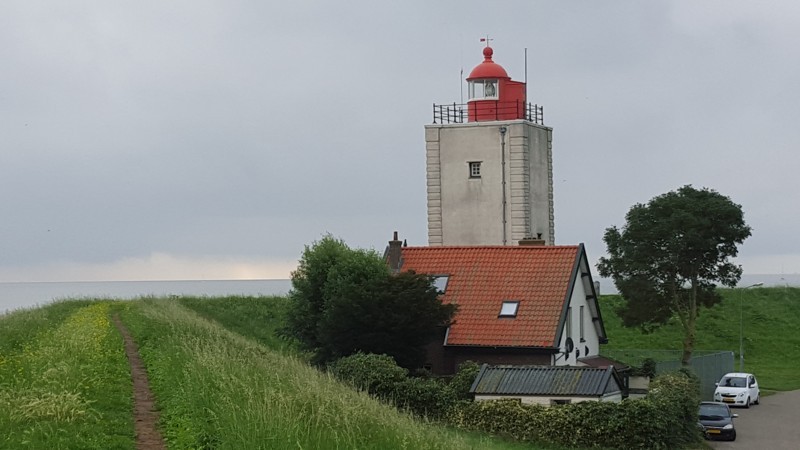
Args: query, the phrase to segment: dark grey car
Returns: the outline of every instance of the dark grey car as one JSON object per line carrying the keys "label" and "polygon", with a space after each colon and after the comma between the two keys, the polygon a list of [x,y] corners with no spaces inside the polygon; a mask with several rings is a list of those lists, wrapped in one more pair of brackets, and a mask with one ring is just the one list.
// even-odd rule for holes
{"label": "dark grey car", "polygon": [[738,415],[732,414],[728,405],[720,402],[701,402],[699,410],[699,425],[702,429],[705,437],[708,439],[718,439],[734,441],[736,438],[736,432],[733,421]]}

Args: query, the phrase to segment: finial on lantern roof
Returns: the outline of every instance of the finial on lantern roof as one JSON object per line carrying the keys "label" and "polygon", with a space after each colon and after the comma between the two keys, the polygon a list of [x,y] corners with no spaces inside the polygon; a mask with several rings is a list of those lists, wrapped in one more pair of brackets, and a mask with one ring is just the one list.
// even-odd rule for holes
{"label": "finial on lantern roof", "polygon": [[484,60],[486,62],[491,62],[492,60],[493,50],[490,46],[490,41],[494,40],[490,38],[489,39],[488,35],[484,38],[480,38],[481,43],[482,42],[486,42],[486,46],[483,50]]}

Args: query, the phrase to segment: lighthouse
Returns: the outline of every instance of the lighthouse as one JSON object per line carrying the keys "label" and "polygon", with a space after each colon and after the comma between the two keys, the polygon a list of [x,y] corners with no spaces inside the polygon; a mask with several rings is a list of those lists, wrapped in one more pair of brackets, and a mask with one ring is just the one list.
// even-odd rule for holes
{"label": "lighthouse", "polygon": [[483,60],[467,76],[468,104],[433,104],[433,123],[425,126],[427,186],[428,241],[431,246],[514,245],[529,243],[551,245],[555,243],[552,170],[552,128],[544,125],[543,108],[528,102],[526,82],[512,81],[505,69],[493,60],[494,50],[487,45],[483,50]]}

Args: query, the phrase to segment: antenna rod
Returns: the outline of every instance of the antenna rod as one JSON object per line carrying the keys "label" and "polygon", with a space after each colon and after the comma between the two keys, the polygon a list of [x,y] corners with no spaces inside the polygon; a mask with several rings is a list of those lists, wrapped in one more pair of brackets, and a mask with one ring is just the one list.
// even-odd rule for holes
{"label": "antenna rod", "polygon": [[525,68],[524,72],[525,92],[525,102],[529,101],[528,100],[528,70],[527,51],[527,47],[525,47],[524,50],[524,64]]}
{"label": "antenna rod", "polygon": [[463,82],[464,84],[463,75],[463,65],[460,72],[460,104],[464,105],[464,101],[463,99],[464,95]]}

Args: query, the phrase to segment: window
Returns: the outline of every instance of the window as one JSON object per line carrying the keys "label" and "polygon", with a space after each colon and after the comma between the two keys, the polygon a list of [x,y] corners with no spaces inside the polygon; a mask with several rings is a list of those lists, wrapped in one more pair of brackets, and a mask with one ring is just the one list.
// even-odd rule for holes
{"label": "window", "polygon": [[571,399],[551,399],[550,404],[551,405],[566,405],[571,403]]}
{"label": "window", "polygon": [[441,295],[445,293],[449,277],[448,275],[442,275],[438,276],[433,276],[433,285]]}
{"label": "window", "polygon": [[584,306],[582,305],[580,306],[579,315],[579,334],[580,342],[585,342],[584,335]]}
{"label": "window", "polygon": [[567,311],[565,327],[566,327],[566,337],[571,339],[572,335],[572,322],[571,311],[571,307],[568,307]]}
{"label": "window", "polygon": [[516,317],[519,305],[519,301],[503,301],[500,312],[499,317]]}
{"label": "window", "polygon": [[470,162],[468,163],[469,167],[469,177],[472,178],[480,178],[481,176],[481,162]]}
{"label": "window", "polygon": [[484,91],[485,97],[496,97],[497,95],[496,82],[495,80],[487,80],[484,85]]}
{"label": "window", "polygon": [[498,99],[498,79],[483,79],[481,80],[474,80],[469,82],[469,100],[492,99]]}

